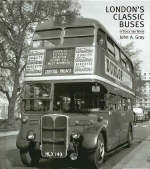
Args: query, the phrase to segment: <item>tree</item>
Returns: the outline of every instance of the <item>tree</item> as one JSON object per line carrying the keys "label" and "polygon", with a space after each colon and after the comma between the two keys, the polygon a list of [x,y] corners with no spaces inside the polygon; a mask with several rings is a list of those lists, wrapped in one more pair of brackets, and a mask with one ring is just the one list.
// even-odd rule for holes
{"label": "tree", "polygon": [[19,93],[20,83],[20,78],[23,71],[25,67],[26,52],[28,49],[29,43],[28,38],[30,38],[34,31],[35,23],[38,23],[48,18],[53,16],[57,13],[61,13],[65,10],[69,10],[70,14],[76,16],[79,12],[80,6],[77,1],[69,0],[59,0],[43,1],[39,0],[31,1],[20,1],[8,0],[4,0],[0,2],[0,47],[0,90],[7,98],[9,103],[8,110],[8,121],[11,126],[14,122],[14,113],[15,103],[17,99]]}
{"label": "tree", "polygon": [[141,70],[140,66],[142,61],[139,59],[139,55],[141,51],[141,50],[134,49],[134,42],[130,42],[132,43],[129,43],[125,46],[123,48],[126,53],[127,53],[133,64],[134,70],[134,80],[135,86],[134,84],[135,90],[135,97],[142,97],[142,90],[143,82],[141,76]]}

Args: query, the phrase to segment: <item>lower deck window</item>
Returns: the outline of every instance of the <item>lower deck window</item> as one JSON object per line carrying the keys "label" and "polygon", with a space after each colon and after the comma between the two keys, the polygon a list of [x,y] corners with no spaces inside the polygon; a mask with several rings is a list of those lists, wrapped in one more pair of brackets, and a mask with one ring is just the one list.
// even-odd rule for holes
{"label": "lower deck window", "polygon": [[97,92],[96,90],[92,91],[94,89],[92,89],[94,85],[90,83],[72,83],[70,84],[55,84],[54,93],[54,104],[53,108],[55,111],[74,112],[84,112],[91,111],[95,109],[105,110],[105,97],[106,89],[101,85],[96,86],[97,88]]}
{"label": "lower deck window", "polygon": [[35,99],[37,100],[33,99],[35,100],[30,99],[26,99],[25,102],[25,110],[28,111],[48,111],[49,110],[49,106],[50,104],[49,100],[47,100]]}
{"label": "lower deck window", "polygon": [[34,112],[43,111],[48,111],[50,107],[50,89],[51,85],[50,84],[36,83],[34,84],[27,84],[25,85],[24,98],[24,107],[25,111],[36,111]]}

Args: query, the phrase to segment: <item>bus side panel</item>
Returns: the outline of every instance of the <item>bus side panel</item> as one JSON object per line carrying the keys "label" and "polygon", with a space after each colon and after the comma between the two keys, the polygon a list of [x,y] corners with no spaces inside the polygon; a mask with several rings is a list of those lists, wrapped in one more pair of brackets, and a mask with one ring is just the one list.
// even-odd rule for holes
{"label": "bus side panel", "polygon": [[120,144],[125,143],[127,141],[128,127],[129,126],[128,113],[127,111],[122,111],[124,110],[120,111],[121,116],[120,121],[120,128],[121,126],[120,135]]}
{"label": "bus side panel", "polygon": [[104,60],[105,56],[104,58],[105,54],[105,49],[100,47],[101,46],[97,46],[97,51],[96,60],[95,64],[97,64],[95,66],[96,70],[95,71],[96,75],[97,75],[101,76],[104,75],[105,71],[105,58]]}

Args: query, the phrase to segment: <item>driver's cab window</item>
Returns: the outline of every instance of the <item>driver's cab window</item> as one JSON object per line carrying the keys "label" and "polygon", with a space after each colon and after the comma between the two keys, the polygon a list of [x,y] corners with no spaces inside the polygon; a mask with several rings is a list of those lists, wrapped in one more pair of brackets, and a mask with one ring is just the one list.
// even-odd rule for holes
{"label": "driver's cab window", "polygon": [[98,31],[97,38],[97,44],[102,47],[105,48],[106,48],[106,43],[105,36],[105,32],[103,30],[99,29]]}

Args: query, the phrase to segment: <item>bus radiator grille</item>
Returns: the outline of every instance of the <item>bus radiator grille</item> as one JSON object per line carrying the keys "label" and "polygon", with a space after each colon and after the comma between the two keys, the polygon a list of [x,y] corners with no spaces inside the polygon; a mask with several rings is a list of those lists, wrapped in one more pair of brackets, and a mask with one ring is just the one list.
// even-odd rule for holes
{"label": "bus radiator grille", "polygon": [[62,158],[66,157],[67,153],[67,127],[68,121],[67,116],[53,115],[46,115],[42,117],[41,122],[41,136],[42,152],[42,156],[45,157],[47,153],[51,154],[48,156],[55,158]]}

